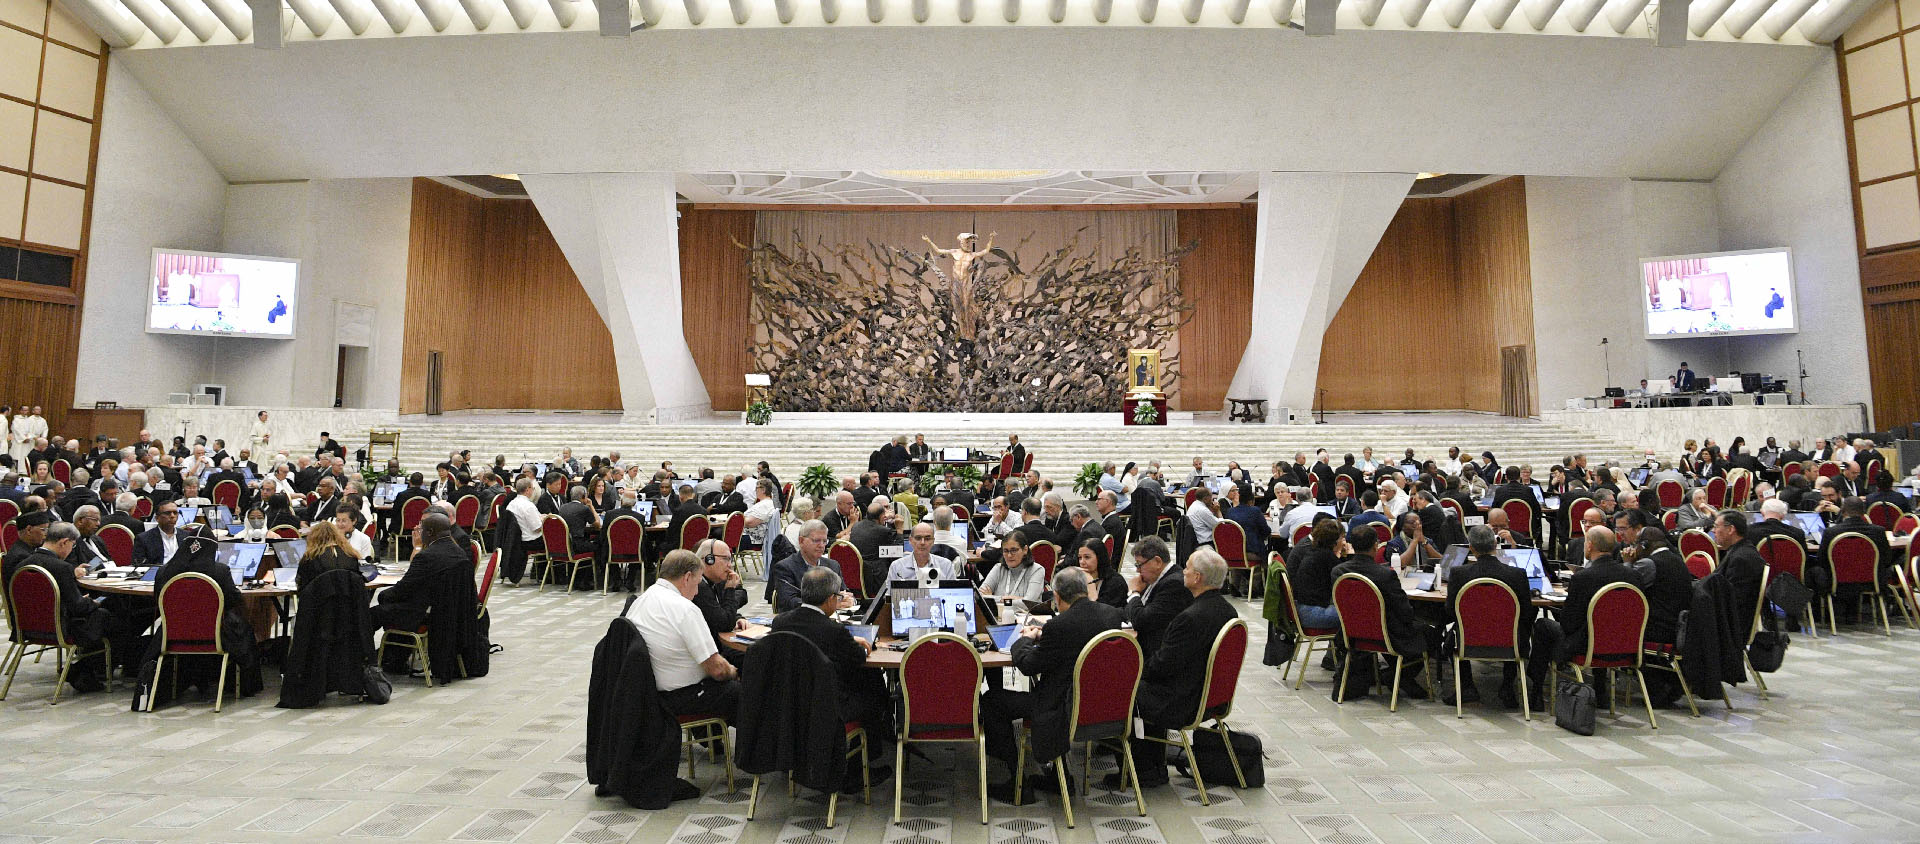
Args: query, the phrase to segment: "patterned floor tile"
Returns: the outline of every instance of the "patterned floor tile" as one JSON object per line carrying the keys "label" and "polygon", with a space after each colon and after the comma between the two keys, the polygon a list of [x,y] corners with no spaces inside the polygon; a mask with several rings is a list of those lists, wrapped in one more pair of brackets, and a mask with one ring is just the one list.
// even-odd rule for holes
{"label": "patterned floor tile", "polygon": [[1555,843],[1576,840],[1591,840],[1599,837],[1591,830],[1561,812],[1547,809],[1500,810],[1497,814],[1522,832],[1538,841]]}
{"label": "patterned floor tile", "polygon": [[584,777],[580,773],[570,772],[545,772],[535,775],[514,792],[513,796],[517,798],[548,799],[562,799],[569,796],[585,782]]}
{"label": "patterned floor tile", "polygon": [[377,791],[384,790],[387,784],[411,771],[413,766],[397,764],[379,763],[358,766],[347,772],[321,785],[321,790],[333,790],[337,789]]}
{"label": "patterned floor tile", "polygon": [[349,829],[344,834],[351,837],[405,838],[446,811],[445,807],[432,805],[396,803],[388,806]]}
{"label": "patterned floor tile", "polygon": [[899,823],[888,823],[881,844],[952,844],[953,822],[948,818],[914,817],[903,816]]}
{"label": "patterned floor tile", "polygon": [[202,797],[191,798],[134,824],[140,827],[154,827],[181,830],[198,826],[248,803],[248,799],[239,797]]}
{"label": "patterned floor tile", "polygon": [[1479,844],[1490,840],[1461,816],[1443,813],[1428,813],[1408,814],[1395,814],[1396,819],[1429,844]]}
{"label": "patterned floor tile", "polygon": [[1328,815],[1295,815],[1291,818],[1307,836],[1311,840],[1320,844],[1364,844],[1381,840],[1357,818],[1346,814]]}
{"label": "patterned floor tile", "polygon": [[837,821],[835,827],[827,829],[824,812],[817,816],[790,819],[784,823],[775,838],[776,844],[840,844],[847,839],[848,824],[843,821]]}
{"label": "patterned floor tile", "polygon": [[1043,818],[1020,817],[1022,818],[996,819],[991,823],[989,832],[991,844],[1058,844],[1059,840],[1053,821]]}
{"label": "patterned floor tile", "polygon": [[417,788],[415,792],[420,794],[441,795],[460,795],[471,794],[500,772],[494,770],[470,768],[456,768],[445,772]]}
{"label": "patterned floor tile", "polygon": [[242,825],[239,829],[277,833],[295,833],[302,832],[315,823],[348,805],[346,801],[294,798]]}
{"label": "patterned floor tile", "polygon": [[85,826],[102,823],[122,814],[144,806],[156,799],[157,795],[115,793],[95,793],[77,802],[64,803],[53,811],[35,818],[36,823],[76,826]]}
{"label": "patterned floor tile", "polygon": [[1718,816],[1727,822],[1752,834],[1777,836],[1809,833],[1814,831],[1812,827],[1770,809],[1756,802],[1716,802],[1695,804]]}
{"label": "patterned floor tile", "polygon": [[1351,781],[1376,802],[1389,805],[1432,802],[1433,797],[1407,777],[1394,774],[1378,774],[1349,777]]}
{"label": "patterned floor tile", "polygon": [[668,840],[668,844],[726,844],[739,840],[747,825],[745,815],[696,814],[687,818]]}
{"label": "patterned floor tile", "polygon": [[615,811],[611,812],[595,812],[574,825],[562,839],[562,844],[620,844],[631,839],[648,817],[647,813],[636,811]]}

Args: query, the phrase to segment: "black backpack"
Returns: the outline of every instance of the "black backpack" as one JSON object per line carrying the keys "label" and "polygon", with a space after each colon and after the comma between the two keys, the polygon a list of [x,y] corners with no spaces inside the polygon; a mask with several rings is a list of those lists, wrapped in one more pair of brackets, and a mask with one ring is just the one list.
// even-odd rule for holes
{"label": "black backpack", "polygon": [[[1238,787],[1239,782],[1235,775],[1233,760],[1229,758],[1226,746],[1217,732],[1206,730],[1197,730],[1192,737],[1193,752],[1202,777],[1209,786],[1224,785],[1230,788]],[[1251,734],[1228,730],[1233,753],[1238,759],[1240,771],[1250,789],[1264,787],[1264,753],[1261,739]],[[1175,764],[1185,772],[1184,758]]]}

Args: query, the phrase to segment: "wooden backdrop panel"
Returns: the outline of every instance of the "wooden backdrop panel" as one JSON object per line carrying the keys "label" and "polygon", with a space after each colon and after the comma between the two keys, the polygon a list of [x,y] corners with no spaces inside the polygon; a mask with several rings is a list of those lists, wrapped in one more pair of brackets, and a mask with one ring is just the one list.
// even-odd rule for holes
{"label": "wooden backdrop panel", "polygon": [[73,437],[86,433],[68,427],[68,410],[73,404],[75,365],[78,335],[75,305],[71,304],[0,297],[0,339],[0,404],[16,405],[16,412],[24,412],[37,403],[41,406],[51,435]]}
{"label": "wooden backdrop panel", "polygon": [[1920,340],[1920,299],[1904,299],[1880,303],[1869,302],[1866,308],[1866,338],[1874,405],[1874,422],[1882,428],[1920,421],[1920,358],[1913,353]]}
{"label": "wooden backdrop panel", "polygon": [[411,222],[406,328],[403,346],[401,412],[424,413],[427,352],[442,351],[442,410],[505,408],[564,409],[621,409],[621,402],[610,334],[531,201],[482,199],[427,179],[415,179]]}
{"label": "wooden backdrop panel", "polygon": [[1188,301],[1194,307],[1192,319],[1182,327],[1178,335],[1183,368],[1181,392],[1175,407],[1188,411],[1220,411],[1227,391],[1249,341],[1253,282],[1253,267],[1258,224],[1257,205],[1248,204],[1228,209],[1182,210],[1177,212],[1177,242],[1198,246],[1181,261],[1182,285]]}
{"label": "wooden backdrop panel", "polygon": [[[1500,347],[1532,344],[1532,303],[1523,182],[1515,177],[1456,197],[1405,200],[1325,334],[1318,380],[1330,410],[1465,409],[1498,412],[1501,408]],[[1416,345],[1407,331],[1419,331],[1428,343]]]}
{"label": "wooden backdrop panel", "polygon": [[749,313],[751,300],[749,252],[739,246],[754,242],[756,214],[752,211],[709,209],[682,205],[679,233],[683,334],[700,371],[714,410],[745,410],[744,374],[751,370],[750,358],[744,339],[750,332]]}

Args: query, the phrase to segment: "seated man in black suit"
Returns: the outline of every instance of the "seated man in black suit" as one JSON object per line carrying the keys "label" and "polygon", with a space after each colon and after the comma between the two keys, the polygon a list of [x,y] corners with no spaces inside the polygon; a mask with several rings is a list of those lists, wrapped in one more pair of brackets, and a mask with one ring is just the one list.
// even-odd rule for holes
{"label": "seated man in black suit", "polygon": [[[1861,497],[1847,497],[1842,500],[1840,507],[1840,520],[1827,526],[1822,536],[1822,545],[1817,555],[1821,565],[1829,572],[1834,571],[1829,553],[1835,539],[1844,533],[1860,534],[1873,544],[1877,554],[1874,576],[1884,583],[1892,581],[1899,560],[1890,546],[1887,530],[1866,520],[1867,502]],[[1836,582],[1833,588],[1834,609],[1842,623],[1852,623],[1857,620],[1860,603],[1859,596],[1868,587],[1858,583],[1841,585]]]}
{"label": "seated man in black suit", "polygon": [[[1584,536],[1584,557],[1587,565],[1571,577],[1567,586],[1567,596],[1561,618],[1564,635],[1561,652],[1561,661],[1584,654],[1588,643],[1587,612],[1592,601],[1599,590],[1612,583],[1638,584],[1633,572],[1617,554],[1618,541],[1613,530],[1605,527],[1588,528]],[[1743,525],[1746,517],[1738,516]]]}
{"label": "seated man in black suit", "polygon": [[869,504],[866,518],[852,524],[848,540],[861,554],[864,569],[885,570],[879,555],[880,547],[903,545],[904,541],[894,526],[895,511],[884,502],[876,501]]}
{"label": "seated man in black suit", "polygon": [[[1350,573],[1358,574],[1373,582],[1381,593],[1384,603],[1388,638],[1394,650],[1410,658],[1424,654],[1437,656],[1439,652],[1439,629],[1424,621],[1417,620],[1398,576],[1391,568],[1374,561],[1371,551],[1378,542],[1377,534],[1369,526],[1364,525],[1349,530],[1346,541],[1353,553],[1349,558],[1332,568],[1331,575],[1337,590],[1338,578]],[[1416,700],[1427,699],[1428,691],[1419,684],[1418,672],[1406,671],[1401,674],[1400,695]],[[1356,696],[1351,690],[1344,696],[1348,700],[1354,700]]]}
{"label": "seated man in black suit", "polygon": [[796,553],[776,562],[769,570],[765,599],[771,603],[776,614],[800,607],[799,582],[808,569],[824,566],[838,569],[825,554],[828,543],[826,526],[817,520],[810,520],[800,525]]}
{"label": "seated man in black suit", "polygon": [[[1753,543],[1747,518],[1740,513],[1723,513],[1715,519],[1711,536],[1720,551],[1720,561],[1715,570],[1716,575],[1724,574],[1732,585],[1741,618],[1751,618],[1752,608],[1756,606],[1761,598],[1761,582],[1767,571],[1767,564]],[[1744,641],[1749,630],[1736,631],[1736,639]]]}
{"label": "seated man in black suit", "polygon": [[[1622,536],[1621,557],[1628,561],[1648,602],[1649,611],[1643,639],[1649,642],[1673,644],[1679,635],[1681,616],[1691,606],[1694,578],[1662,527],[1652,526],[1639,529],[1631,539]],[[1642,671],[1650,699],[1655,706],[1671,706],[1680,696],[1683,690],[1671,671]],[[1663,662],[1658,658],[1649,657],[1650,662]]]}
{"label": "seated man in black suit", "polygon": [[[21,543],[34,534],[41,534],[37,546],[29,553],[17,556],[10,552],[0,574],[10,583],[19,570],[29,565],[42,567],[54,578],[58,591],[57,599],[63,614],[65,636],[84,650],[93,650],[103,638],[111,639],[121,653],[115,656],[116,661],[125,661],[132,657],[130,645],[113,616],[80,589],[72,556],[81,534],[73,524],[51,521],[51,514],[44,512],[19,517],[36,523],[32,532],[22,529]],[[96,691],[105,687],[106,666],[102,656],[96,655],[73,664],[66,681],[78,692]]]}
{"label": "seated man in black suit", "polygon": [[[1499,541],[1493,530],[1484,525],[1476,525],[1468,531],[1468,544],[1473,555],[1471,561],[1450,570],[1447,581],[1447,618],[1454,619],[1459,591],[1468,583],[1478,579],[1489,578],[1499,581],[1512,590],[1519,603],[1520,613],[1518,637],[1521,655],[1529,659],[1527,675],[1529,707],[1543,708],[1547,673],[1561,637],[1560,626],[1550,618],[1540,619],[1532,602],[1529,581],[1523,569],[1507,564],[1497,553]],[[1505,662],[1499,703],[1508,709],[1520,707],[1515,687],[1518,665],[1512,662]],[[1469,669],[1469,673],[1461,677],[1461,702],[1472,702],[1481,699]],[[1450,689],[1441,695],[1444,702],[1455,703]],[[1535,653],[1543,655],[1538,659],[1531,658]]]}
{"label": "seated man in black suit", "polygon": [[[777,616],[770,625],[772,632],[794,632],[814,643],[833,665],[837,676],[839,714],[843,721],[861,723],[874,745],[868,749],[870,780],[884,779],[890,769],[878,762],[887,755],[875,749],[889,746],[893,734],[891,701],[881,670],[865,666],[874,643],[852,635],[845,626],[833,620],[832,613],[857,606],[854,598],[845,591],[841,578],[831,568],[821,567],[809,570],[802,576],[799,589],[800,606]],[[851,787],[859,783],[858,776],[849,776],[845,782]]]}
{"label": "seated man in black suit", "polygon": [[131,516],[131,512],[140,499],[132,492],[121,492],[116,496],[114,509],[103,517],[102,527],[110,525],[118,525],[127,529],[130,536],[137,537],[146,530],[144,522]]}
{"label": "seated man in black suit", "polygon": [[1132,626],[1146,660],[1152,660],[1162,644],[1162,638],[1175,617],[1193,603],[1193,594],[1184,587],[1185,570],[1183,566],[1170,563],[1171,552],[1164,540],[1156,536],[1144,536],[1134,544],[1132,552],[1138,572],[1128,581],[1129,591],[1125,616]]}
{"label": "seated man in black suit", "polygon": [[[374,628],[414,629],[428,621],[429,610],[441,593],[459,578],[465,578],[470,585],[473,574],[472,561],[468,551],[454,541],[452,520],[444,513],[430,510],[414,528],[412,538],[420,551],[412,557],[407,571],[399,582],[381,591],[378,604],[371,609]],[[407,674],[408,651],[401,649],[387,649],[384,669],[391,673]],[[452,677],[435,676],[437,682],[451,681]]]}
{"label": "seated man in black suit", "polygon": [[669,549],[681,548],[681,538],[685,523],[690,519],[695,518],[705,519],[705,511],[698,504],[694,486],[681,487],[670,510],[671,516],[667,529],[663,547]]}
{"label": "seated man in black suit", "polygon": [[1867,507],[1882,503],[1889,504],[1902,513],[1909,512],[1912,508],[1907,498],[1894,490],[1895,480],[1890,472],[1880,471],[1873,480],[1873,491],[1865,497]]}
{"label": "seated man in black suit", "polygon": [[[1017,760],[1017,722],[1029,718],[1032,723],[1031,744],[1036,760],[1053,761],[1066,753],[1074,667],[1084,646],[1100,633],[1121,628],[1122,618],[1120,610],[1088,599],[1088,576],[1076,566],[1057,567],[1052,583],[1056,613],[1044,628],[1031,626],[1021,629],[1011,649],[1013,667],[1033,679],[1033,692],[993,689],[982,695],[980,715],[989,754],[1011,765]],[[1012,779],[989,788],[990,794],[1007,802],[1013,802]],[[1053,782],[1051,769],[1042,776],[1045,781]]]}
{"label": "seated man in black suit", "polygon": [[171,560],[177,549],[179,541],[188,535],[189,531],[178,528],[179,516],[178,506],[173,500],[155,506],[155,528],[140,533],[136,538],[134,553],[134,566],[147,567],[163,565]]}
{"label": "seated man in black suit", "polygon": [[717,539],[702,540],[693,552],[702,562],[702,579],[698,585],[698,593],[691,599],[700,610],[710,630],[716,635],[743,629],[746,625],[739,612],[750,600],[738,574],[733,568],[733,552],[725,542]]}
{"label": "seated man in black suit", "polygon": [[[1239,615],[1221,590],[1229,573],[1225,559],[1210,548],[1200,548],[1190,556],[1181,572],[1181,588],[1191,596],[1191,603],[1175,617],[1165,630],[1165,635],[1145,665],[1135,706],[1146,727],[1145,739],[1131,738],[1135,765],[1142,787],[1167,783],[1166,746],[1162,741],[1166,729],[1185,726],[1192,721],[1199,710],[1212,648],[1217,635]],[[1109,776],[1108,788],[1119,787],[1118,773]]]}

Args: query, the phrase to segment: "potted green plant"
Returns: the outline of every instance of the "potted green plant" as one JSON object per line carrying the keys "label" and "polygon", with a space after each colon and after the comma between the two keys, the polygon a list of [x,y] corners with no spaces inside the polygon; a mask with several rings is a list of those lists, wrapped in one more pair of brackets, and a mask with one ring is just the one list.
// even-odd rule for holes
{"label": "potted green plant", "polygon": [[769,403],[762,401],[756,401],[749,405],[745,412],[746,422],[751,425],[766,425],[770,422],[773,410]]}
{"label": "potted green plant", "polygon": [[[970,490],[977,489],[985,475],[978,466],[971,464],[962,464],[952,467],[958,485]],[[916,490],[922,498],[931,498],[935,493],[935,488],[944,480],[944,472],[927,471],[921,475],[916,485]]]}
{"label": "potted green plant", "polygon": [[1132,420],[1135,425],[1140,426],[1154,425],[1158,423],[1159,413],[1157,405],[1152,400],[1141,400],[1136,403],[1133,410]]}
{"label": "potted green plant", "polygon": [[1082,466],[1072,482],[1073,489],[1081,498],[1091,499],[1098,493],[1100,477],[1104,474],[1100,464],[1089,462]]}
{"label": "potted green plant", "polygon": [[822,463],[807,466],[795,483],[796,490],[818,502],[823,502],[840,488],[840,482],[830,465]]}

